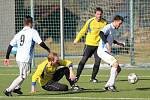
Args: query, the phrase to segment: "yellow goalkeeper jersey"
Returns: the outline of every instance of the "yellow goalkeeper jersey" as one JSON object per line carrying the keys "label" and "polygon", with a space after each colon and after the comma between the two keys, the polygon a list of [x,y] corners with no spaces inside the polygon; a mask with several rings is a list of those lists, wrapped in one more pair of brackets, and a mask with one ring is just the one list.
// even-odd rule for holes
{"label": "yellow goalkeeper jersey", "polygon": [[52,63],[48,63],[48,60],[43,61],[41,64],[39,64],[35,72],[32,77],[32,82],[34,82],[38,81],[40,85],[40,86],[44,86],[49,80],[52,80],[53,76],[53,75],[59,67],[59,66],[62,67],[68,67],[73,63],[71,61],[67,60],[59,60],[59,64],[58,64],[54,66],[50,64]]}
{"label": "yellow goalkeeper jersey", "polygon": [[102,28],[107,24],[107,21],[103,19],[102,19],[98,22],[96,19],[96,17],[92,17],[94,18],[89,19],[85,24],[78,34],[77,35],[75,40],[78,41],[81,39],[81,36],[82,38],[85,34],[87,32],[85,44],[88,45],[94,46],[98,46],[98,45],[100,38],[99,33]]}

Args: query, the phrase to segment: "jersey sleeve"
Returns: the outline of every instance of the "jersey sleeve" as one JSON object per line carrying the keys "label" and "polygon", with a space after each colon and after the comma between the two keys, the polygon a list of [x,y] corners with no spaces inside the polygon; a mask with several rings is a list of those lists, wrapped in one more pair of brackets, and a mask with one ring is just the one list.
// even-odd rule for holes
{"label": "jersey sleeve", "polygon": [[33,39],[36,43],[40,44],[42,41],[40,37],[38,32],[36,30],[32,30],[34,31],[33,35]]}
{"label": "jersey sleeve", "polygon": [[17,44],[17,35],[15,35],[13,39],[10,41],[10,45],[12,46],[16,46]]}
{"label": "jersey sleeve", "polygon": [[80,31],[77,35],[75,40],[78,41],[84,36],[88,29],[88,26],[89,20],[88,20]]}
{"label": "jersey sleeve", "polygon": [[41,75],[43,71],[43,68],[41,63],[40,66],[39,64],[35,72],[32,76],[32,82],[36,82]]}
{"label": "jersey sleeve", "polygon": [[103,35],[108,35],[109,33],[108,34],[109,28],[108,24],[107,26],[105,26],[101,31],[105,34]]}

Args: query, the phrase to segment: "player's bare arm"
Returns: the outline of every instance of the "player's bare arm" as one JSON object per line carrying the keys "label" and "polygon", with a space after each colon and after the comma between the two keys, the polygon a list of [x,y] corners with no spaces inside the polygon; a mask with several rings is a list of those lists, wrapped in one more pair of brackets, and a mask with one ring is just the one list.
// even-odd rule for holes
{"label": "player's bare arm", "polygon": [[69,67],[70,72],[70,76],[69,77],[72,81],[75,80],[75,75],[73,70],[73,66],[72,63]]}

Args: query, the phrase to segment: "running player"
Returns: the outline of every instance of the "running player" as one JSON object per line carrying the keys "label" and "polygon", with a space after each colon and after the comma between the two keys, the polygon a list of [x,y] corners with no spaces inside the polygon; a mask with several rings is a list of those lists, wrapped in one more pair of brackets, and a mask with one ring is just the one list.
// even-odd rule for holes
{"label": "running player", "polygon": [[112,56],[111,51],[112,47],[112,43],[122,46],[124,46],[123,44],[118,42],[115,39],[114,41],[114,36],[113,36],[115,32],[114,31],[120,27],[122,25],[123,21],[123,17],[122,17],[118,15],[116,15],[113,20],[113,22],[107,25],[100,31],[100,35],[101,39],[99,43],[98,50],[97,52],[99,57],[105,62],[109,64],[111,66],[110,77],[106,84],[104,88],[104,90],[107,90],[116,91],[115,84],[115,80],[117,76],[121,70],[121,69],[118,62],[114,56]]}
{"label": "running player", "polygon": [[95,17],[92,18],[87,21],[84,26],[81,30],[76,37],[75,41],[74,39],[74,44],[75,44],[80,40],[82,36],[84,36],[86,32],[87,32],[84,51],[83,54],[83,56],[78,65],[76,77],[76,81],[78,81],[80,76],[80,74],[81,74],[85,64],[89,58],[93,55],[94,55],[95,61],[93,68],[93,69],[90,81],[91,82],[97,83],[99,81],[96,78],[96,76],[98,72],[101,60],[98,56],[97,53],[98,44],[100,39],[99,34],[100,30],[107,24],[107,21],[106,20],[102,18],[103,12],[102,8],[98,7],[95,10]]}

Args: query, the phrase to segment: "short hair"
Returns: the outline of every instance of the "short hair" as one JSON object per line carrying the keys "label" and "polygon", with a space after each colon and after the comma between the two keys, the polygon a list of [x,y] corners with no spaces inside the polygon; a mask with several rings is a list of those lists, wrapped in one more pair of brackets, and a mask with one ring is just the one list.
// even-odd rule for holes
{"label": "short hair", "polygon": [[27,15],[28,16],[25,16],[24,20],[24,24],[27,25],[29,25],[30,22],[32,25],[33,21],[33,18],[31,16]]}
{"label": "short hair", "polygon": [[58,56],[57,53],[53,52],[50,52],[47,57],[49,62],[53,61],[55,56]]}
{"label": "short hair", "polygon": [[96,11],[100,11],[102,14],[103,12],[102,8],[98,7],[96,7],[95,12],[96,14]]}
{"label": "short hair", "polygon": [[117,15],[113,18],[113,22],[115,20],[119,20],[124,21],[124,18],[122,16],[118,15]]}

